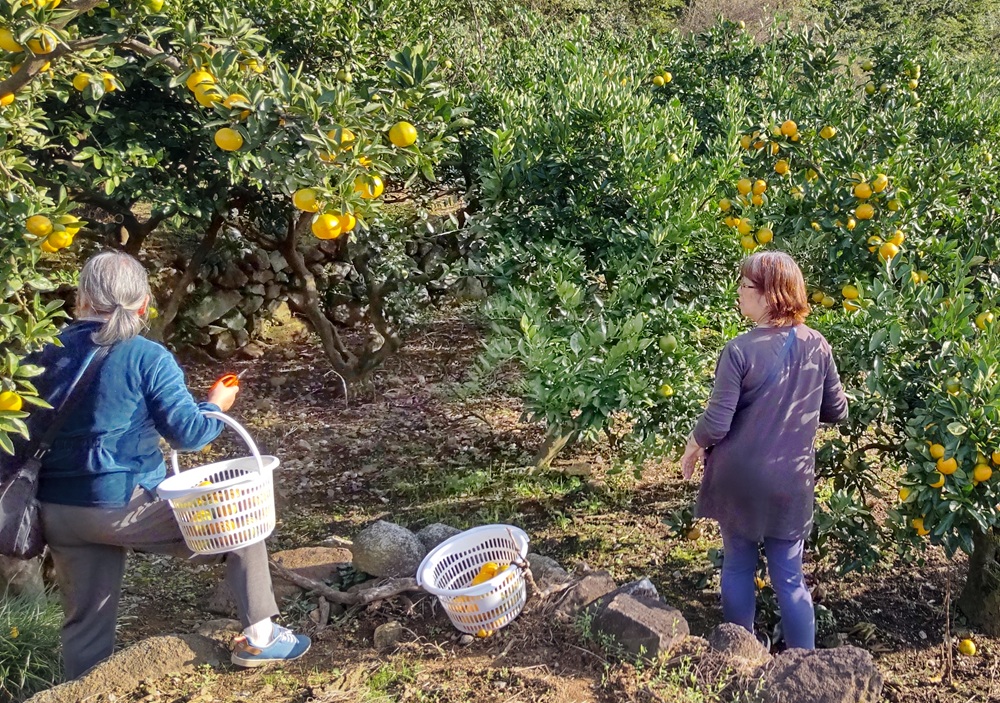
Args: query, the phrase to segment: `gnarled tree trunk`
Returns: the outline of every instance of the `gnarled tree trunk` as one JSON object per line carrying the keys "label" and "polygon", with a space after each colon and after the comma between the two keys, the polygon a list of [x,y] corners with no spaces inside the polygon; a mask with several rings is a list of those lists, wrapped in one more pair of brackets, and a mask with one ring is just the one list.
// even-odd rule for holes
{"label": "gnarled tree trunk", "polygon": [[970,560],[968,578],[958,603],[960,608],[974,625],[988,635],[993,637],[1000,636],[1000,535],[992,530],[984,534],[976,534],[974,538],[974,549]]}

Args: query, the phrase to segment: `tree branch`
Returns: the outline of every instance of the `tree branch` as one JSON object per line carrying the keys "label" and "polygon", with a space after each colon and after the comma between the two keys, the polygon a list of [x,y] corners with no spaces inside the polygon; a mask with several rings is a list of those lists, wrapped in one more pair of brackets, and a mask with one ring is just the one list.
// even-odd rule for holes
{"label": "tree branch", "polygon": [[179,60],[156,47],[144,43],[135,38],[131,38],[124,41],[120,44],[121,48],[130,49],[138,54],[150,59],[158,59],[165,56],[161,62],[169,68],[176,74],[180,73],[184,71],[184,67]]}
{"label": "tree branch", "polygon": [[344,605],[366,605],[374,602],[388,599],[400,594],[412,591],[421,591],[414,578],[403,578],[389,579],[376,586],[361,590],[355,593],[342,592],[332,588],[321,582],[309,578],[284,568],[273,561],[269,561],[271,569],[277,576],[300,587],[318,594],[328,601]]}

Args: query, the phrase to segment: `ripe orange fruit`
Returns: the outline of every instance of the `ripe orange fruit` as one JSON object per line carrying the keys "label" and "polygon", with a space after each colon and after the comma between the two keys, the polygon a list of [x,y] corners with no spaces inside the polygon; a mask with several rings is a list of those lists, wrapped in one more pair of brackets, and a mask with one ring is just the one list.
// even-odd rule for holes
{"label": "ripe orange fruit", "polygon": [[923,536],[929,534],[929,530],[924,527],[924,523],[923,518],[914,518],[911,522],[911,526],[915,529],[918,535]]}
{"label": "ripe orange fruit", "polygon": [[991,453],[991,459],[995,465],[996,465],[1000,466],[1000,451],[995,451]]}
{"label": "ripe orange fruit", "polygon": [[828,125],[822,128],[820,132],[820,136],[824,139],[830,140],[838,133],[835,127]]}
{"label": "ripe orange fruit", "polygon": [[780,151],[780,145],[776,142],[772,142],[771,145],[770,149],[772,155],[777,155]]}
{"label": "ripe orange fruit", "polygon": [[810,168],[806,172],[806,177],[807,181],[812,182],[818,178],[818,174],[815,170]]}
{"label": "ripe orange fruit", "polygon": [[771,229],[766,227],[761,227],[757,232],[756,237],[757,241],[761,244],[766,244],[772,241],[774,234]]}
{"label": "ripe orange fruit", "polygon": [[11,105],[15,101],[15,97],[13,93],[7,93],[0,96],[0,106],[5,107]]}
{"label": "ripe orange fruit", "polygon": [[36,236],[42,237],[46,236],[52,232],[53,228],[51,220],[43,215],[35,215],[28,218],[26,222],[26,228],[28,232]]}
{"label": "ripe orange fruit", "polygon": [[857,222],[854,217],[850,217],[847,221],[846,225],[845,225],[847,229],[852,231],[857,227]]}
{"label": "ripe orange fruit", "polygon": [[724,198],[719,201],[718,205],[720,210],[724,212],[729,211],[731,207],[731,203],[729,199]]}
{"label": "ripe orange fruit", "polygon": [[945,482],[945,476],[938,472],[934,472],[934,476],[938,477],[933,482],[928,485],[933,488],[942,488]]}
{"label": "ripe orange fruit", "polygon": [[662,87],[664,84],[664,80],[662,76],[658,75],[653,77],[652,81],[654,85],[658,87]]}
{"label": "ripe orange fruit", "polygon": [[832,296],[825,295],[821,302],[822,306],[829,309],[833,307],[836,302]]}
{"label": "ripe orange fruit", "polygon": [[858,299],[860,295],[859,291],[856,286],[849,284],[842,287],[842,293],[843,297],[849,300],[854,300]]}
{"label": "ripe orange fruit", "polygon": [[989,480],[993,473],[991,468],[986,464],[978,464],[974,467],[973,476],[974,481],[981,483]]}
{"label": "ripe orange fruit", "polygon": [[75,75],[72,82],[73,87],[79,92],[83,92],[90,84],[91,77],[90,74],[81,72]]}
{"label": "ripe orange fruit", "polygon": [[737,183],[737,188],[738,192],[742,195],[746,195],[750,193],[754,184],[747,178],[742,178]]}
{"label": "ripe orange fruit", "polygon": [[767,183],[763,180],[758,180],[753,183],[752,189],[753,195],[762,195],[767,189]]}
{"label": "ripe orange fruit", "polygon": [[669,84],[672,80],[672,75],[669,71],[665,71],[662,75],[662,78],[665,84]]}
{"label": "ripe orange fruit", "polygon": [[958,645],[958,651],[965,656],[973,656],[976,654],[977,648],[974,642],[970,639],[966,638],[961,640]]}
{"label": "ripe orange fruit", "polygon": [[905,240],[905,235],[902,230],[897,229],[893,234],[893,235],[888,241],[896,245],[897,246],[901,246]]}
{"label": "ripe orange fruit", "polygon": [[930,456],[935,460],[940,459],[944,456],[945,452],[945,447],[940,444],[932,444],[929,449]]}
{"label": "ripe orange fruit", "polygon": [[898,495],[901,502],[905,502],[911,492],[910,488],[905,486],[900,488]]}
{"label": "ripe orange fruit", "polygon": [[373,199],[379,197],[382,193],[384,189],[384,185],[380,177],[376,175],[370,175],[367,180],[362,177],[355,179],[354,190],[359,193],[363,199]]}
{"label": "ripe orange fruit", "polygon": [[825,295],[822,291],[817,289],[813,294],[811,300],[816,303],[821,303],[825,296]]}
{"label": "ripe orange fruit", "polygon": [[868,245],[868,250],[873,253],[876,252],[883,242],[881,238],[875,235],[869,237],[867,241]]}
{"label": "ripe orange fruit", "polygon": [[311,188],[304,188],[296,191],[293,195],[293,205],[298,209],[305,212],[316,213],[319,209],[319,204],[316,199],[317,194],[315,190]]}
{"label": "ripe orange fruit", "polygon": [[48,235],[46,240],[50,246],[57,250],[68,247],[73,242],[73,236],[66,231],[62,231],[54,231]]}
{"label": "ripe orange fruit", "polygon": [[415,127],[408,122],[402,121],[395,124],[389,131],[389,138],[392,144],[400,148],[408,147],[415,143],[417,139],[417,131]]}
{"label": "ripe orange fruit", "polygon": [[67,213],[67,214],[60,216],[56,219],[57,223],[63,226],[64,229],[71,237],[76,235],[80,230],[84,223],[80,220],[75,215]]}
{"label": "ripe orange fruit", "polygon": [[869,220],[875,215],[875,210],[873,206],[867,203],[864,203],[855,210],[855,216],[860,220]]}
{"label": "ripe orange fruit", "polygon": [[748,234],[741,237],[740,242],[742,248],[748,251],[754,249],[757,245],[757,243],[753,236]]}
{"label": "ripe orange fruit", "polygon": [[745,150],[749,150],[752,145],[752,138],[748,135],[743,135],[740,139],[740,146]]}
{"label": "ripe orange fruit", "polygon": [[740,235],[747,235],[751,233],[752,227],[751,222],[746,218],[741,218],[738,223],[736,228]]}
{"label": "ripe orange fruit", "polygon": [[938,471],[944,475],[950,475],[956,472],[958,467],[957,460],[953,457],[945,459],[945,458],[938,459],[936,464]]}
{"label": "ripe orange fruit", "polygon": [[792,137],[797,134],[798,130],[797,124],[791,120],[787,120],[781,124],[780,130],[781,134],[787,137]]}
{"label": "ripe orange fruit", "polygon": [[886,174],[880,172],[873,181],[872,184],[872,188],[875,193],[881,193],[889,186],[889,180]]}
{"label": "ripe orange fruit", "polygon": [[870,198],[873,192],[871,187],[867,182],[863,182],[856,185],[853,190],[854,196],[860,199],[866,199]]}
{"label": "ripe orange fruit", "polygon": [[0,49],[10,53],[18,53],[24,50],[22,46],[17,43],[12,32],[7,27],[0,27]]}
{"label": "ripe orange fruit", "polygon": [[887,202],[887,207],[890,211],[895,212],[901,209],[901,202],[897,199],[893,199]]}
{"label": "ripe orange fruit", "polygon": [[58,250],[50,245],[47,239],[44,239],[41,244],[40,247],[43,252],[50,253],[56,253]]}
{"label": "ripe orange fruit", "polygon": [[985,311],[978,314],[975,319],[975,326],[981,330],[985,330],[994,320],[994,314],[990,311]]}
{"label": "ripe orange fruit", "polygon": [[50,30],[43,27],[35,36],[35,37],[27,42],[27,46],[35,55],[44,55],[54,51],[58,44],[58,37]]}
{"label": "ripe orange fruit", "polygon": [[753,195],[751,199],[751,203],[755,206],[759,207],[763,205],[764,200],[762,195]]}
{"label": "ripe orange fruit", "polygon": [[790,169],[788,162],[783,159],[776,162],[774,168],[775,172],[780,175],[784,175],[788,173]]}
{"label": "ripe orange fruit", "polygon": [[325,213],[316,218],[312,224],[311,229],[313,233],[318,239],[327,240],[337,238],[341,233],[341,228],[339,219],[335,214]]}
{"label": "ripe orange fruit", "polygon": [[186,81],[186,85],[190,91],[194,91],[199,85],[215,85],[215,79],[213,75],[207,71],[203,70],[198,70],[191,74]]}
{"label": "ripe orange fruit", "polygon": [[233,109],[237,103],[242,103],[249,104],[249,98],[239,93],[231,93],[223,102],[223,106],[227,108]]}
{"label": "ripe orange fruit", "polygon": [[899,247],[891,242],[884,242],[879,249],[879,255],[882,260],[888,261],[895,257],[899,252]]}
{"label": "ripe orange fruit", "polygon": [[860,305],[856,302],[852,300],[847,300],[845,299],[842,304],[845,311],[851,313],[855,312],[860,310]]}
{"label": "ripe orange fruit", "polygon": [[214,103],[223,101],[222,95],[218,93],[214,85],[200,85],[195,89],[194,94],[197,102],[203,107],[210,108]]}
{"label": "ripe orange fruit", "polygon": [[352,231],[356,224],[356,218],[352,213],[346,212],[338,217],[342,233],[346,233]]}
{"label": "ripe orange fruit", "polygon": [[244,140],[240,133],[228,127],[224,127],[219,129],[215,134],[214,138],[215,142],[219,148],[225,151],[234,151],[238,150],[243,146]]}
{"label": "ripe orange fruit", "polygon": [[0,410],[5,411],[11,411],[15,412],[20,411],[23,405],[23,401],[21,396],[15,392],[11,391],[5,391],[0,394]]}

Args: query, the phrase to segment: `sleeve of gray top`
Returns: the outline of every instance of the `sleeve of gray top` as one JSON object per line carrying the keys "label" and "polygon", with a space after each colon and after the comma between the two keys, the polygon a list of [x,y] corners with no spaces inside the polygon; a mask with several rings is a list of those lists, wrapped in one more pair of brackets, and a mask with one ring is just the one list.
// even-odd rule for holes
{"label": "sleeve of gray top", "polygon": [[837,423],[846,420],[848,416],[848,401],[840,380],[836,364],[831,351],[826,377],[824,382],[823,395],[820,412],[820,423]]}
{"label": "sleeve of gray top", "polygon": [[702,447],[711,447],[721,441],[729,432],[740,396],[745,369],[745,359],[737,346],[729,342],[723,350],[716,367],[716,376],[713,391],[706,408],[696,425],[694,432],[695,441]]}

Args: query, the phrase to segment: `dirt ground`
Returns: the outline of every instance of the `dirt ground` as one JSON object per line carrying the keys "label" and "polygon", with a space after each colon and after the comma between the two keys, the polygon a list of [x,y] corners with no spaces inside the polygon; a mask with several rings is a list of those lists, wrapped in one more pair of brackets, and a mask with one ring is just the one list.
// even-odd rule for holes
{"label": "dirt ground", "polygon": [[[320,352],[307,338],[269,347],[263,359],[220,363],[190,358],[184,363],[192,389],[206,389],[222,371],[246,371],[233,415],[248,427],[265,452],[280,456],[284,467],[277,477],[279,524],[269,543],[271,551],[318,544],[332,535],[349,539],[373,519],[386,519],[416,529],[439,520],[460,528],[502,521],[522,526],[531,536],[532,550],[555,558],[568,568],[580,565],[608,569],[619,582],[649,576],[666,600],[686,614],[694,634],[702,635],[719,622],[718,577],[708,551],[721,545],[716,528],[707,524],[696,541],[674,536],[662,518],[692,501],[695,485],[682,483],[676,464],[647,464],[638,479],[602,446],[575,447],[549,471],[534,470],[531,459],[542,438],[542,428],[523,419],[519,401],[509,394],[513,378],[497,378],[472,393],[462,392],[483,333],[467,315],[457,313],[428,324],[401,353],[346,400]],[[399,598],[341,618],[317,633],[305,615],[314,607],[307,596],[283,605],[284,620],[313,634],[313,650],[297,663],[257,671],[209,670],[116,693],[117,701],[474,701],[485,697],[498,701],[728,701],[737,698],[723,672],[711,671],[696,651],[640,668],[614,660],[573,625],[557,624],[530,601],[522,617],[492,637],[464,647],[432,597]],[[944,643],[947,593],[960,589],[966,564],[932,549],[921,564],[893,563],[874,573],[838,577],[822,565],[808,566],[818,601],[831,611],[840,640],[871,650],[886,679],[885,699],[894,703],[997,701],[998,641],[975,634],[979,655],[962,658],[952,645],[951,668]],[[199,623],[217,617],[203,610],[220,570],[136,555],[130,561],[122,607],[121,645],[158,633],[194,631]],[[402,648],[390,655],[377,654],[371,643],[376,626],[395,618],[407,629]],[[206,454],[187,458],[193,462],[242,453],[237,440],[227,432]],[[952,631],[964,626],[952,608]]]}

